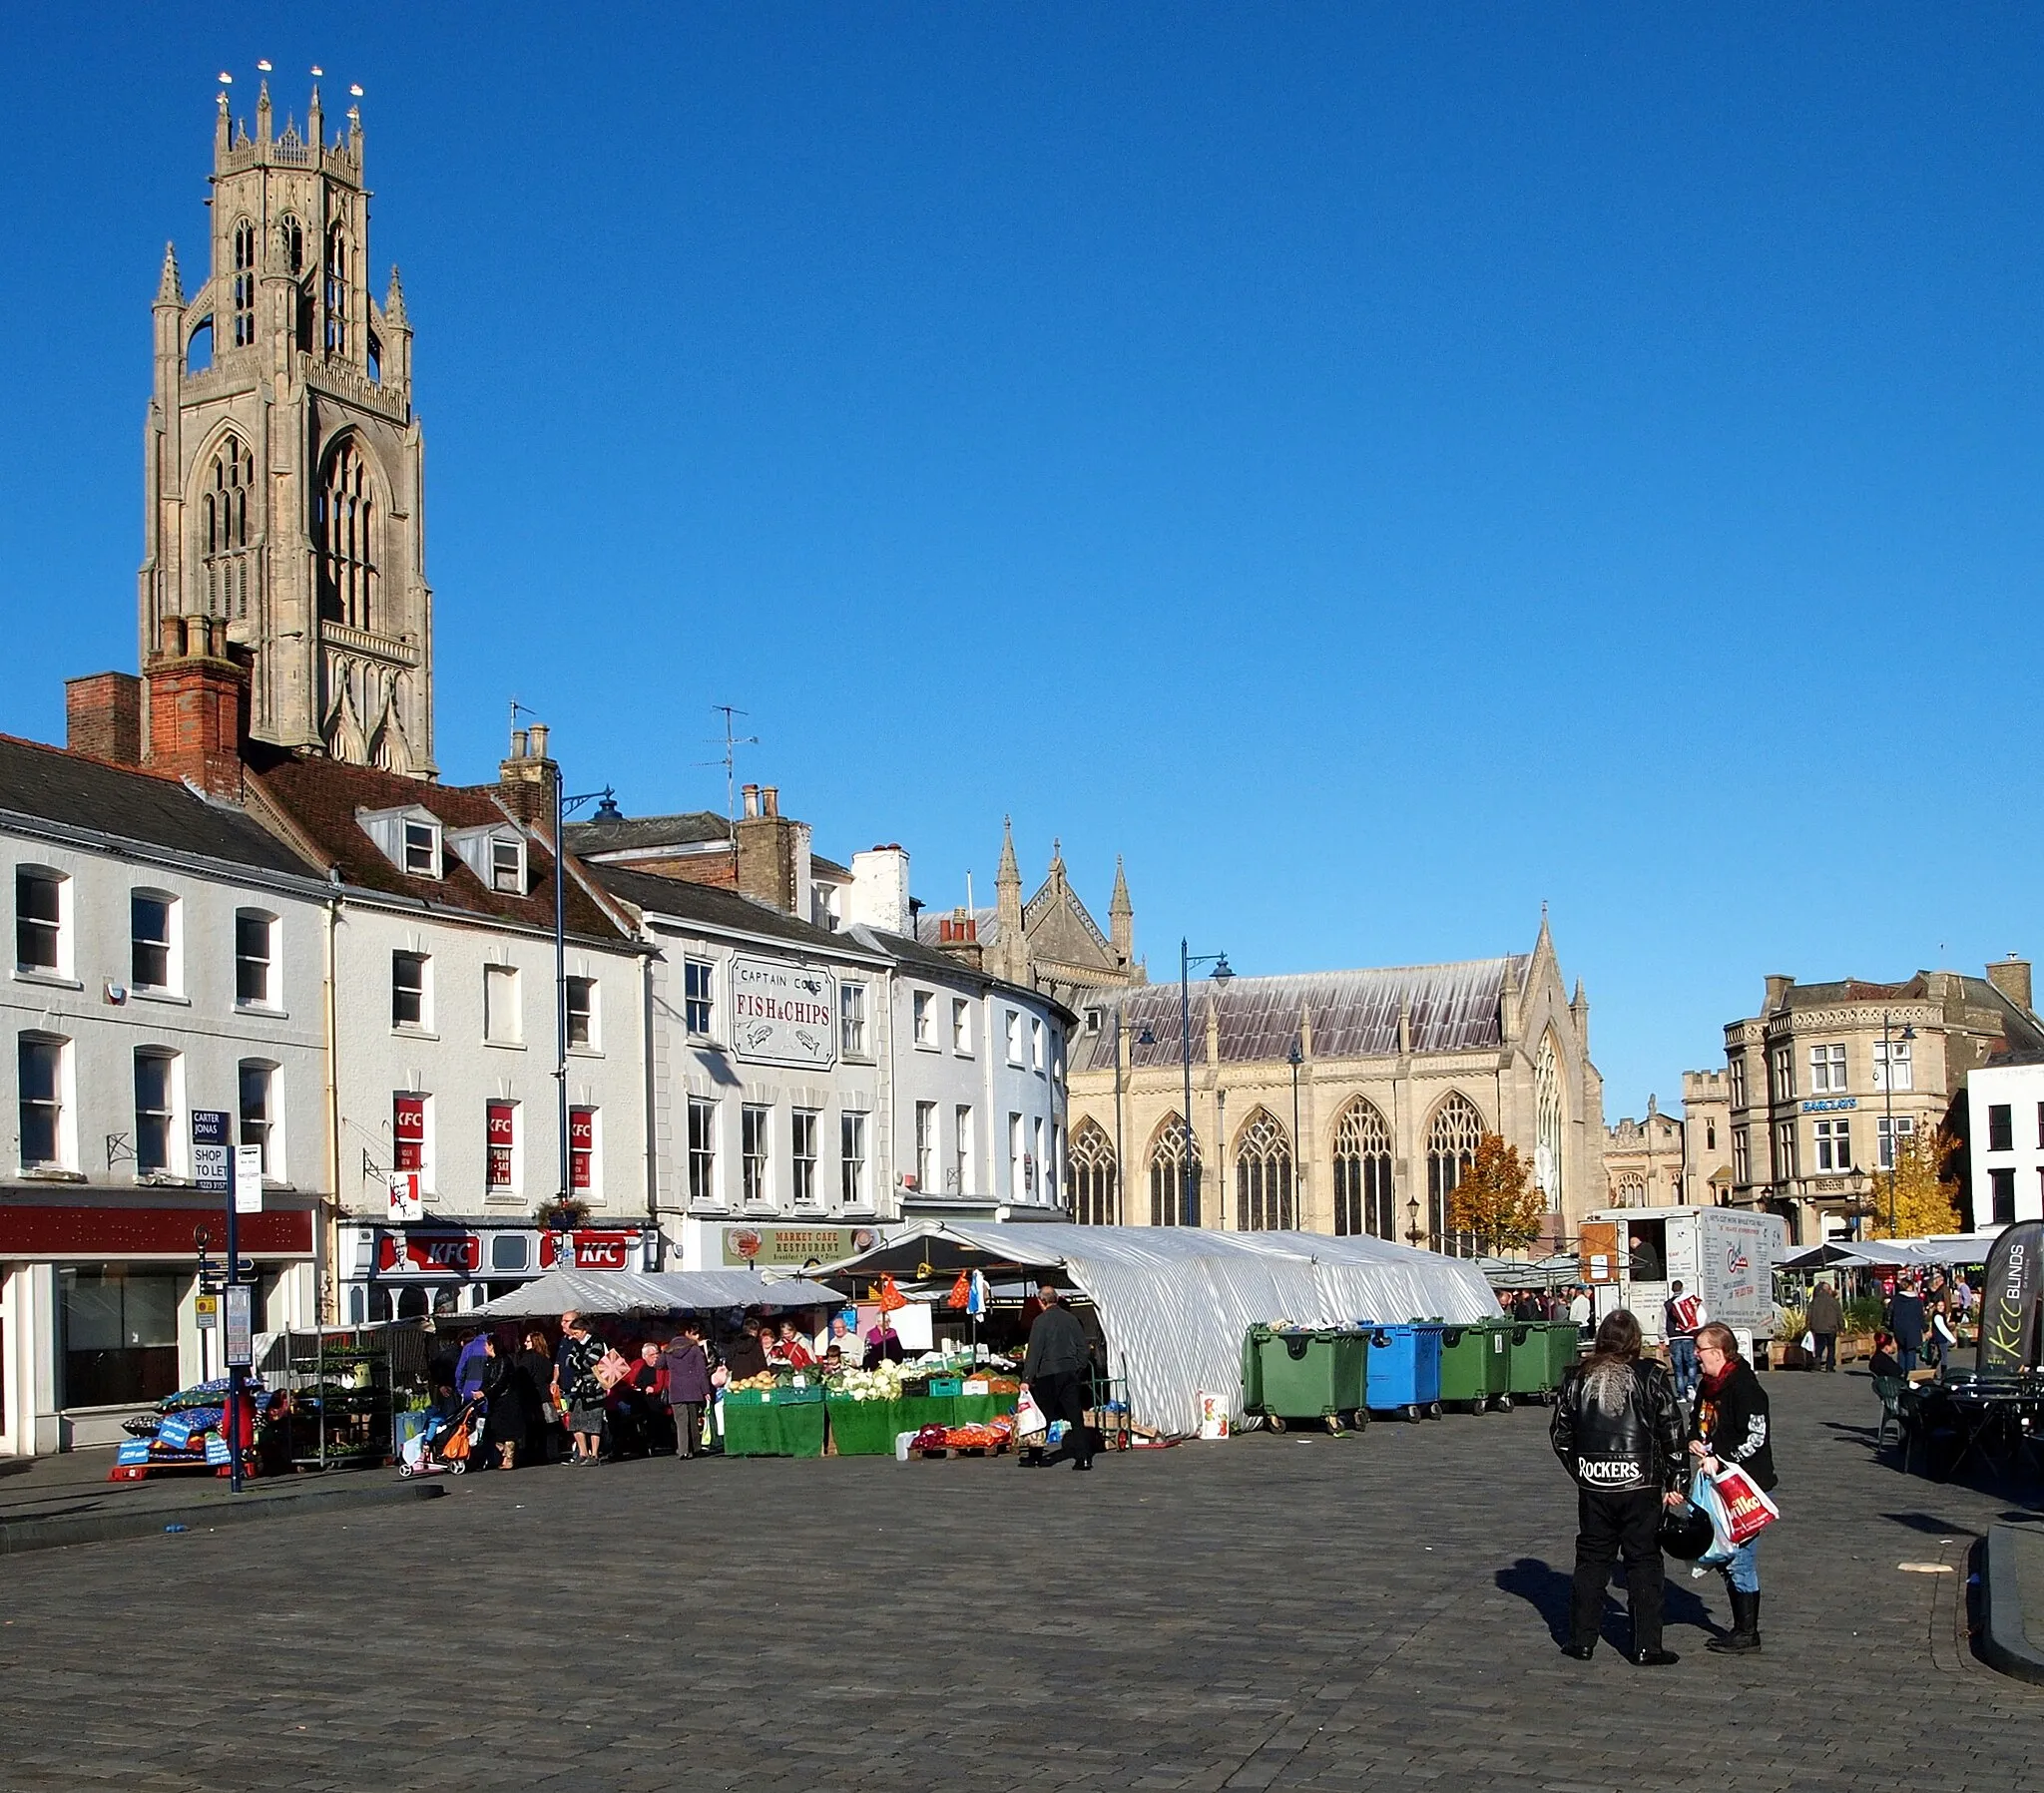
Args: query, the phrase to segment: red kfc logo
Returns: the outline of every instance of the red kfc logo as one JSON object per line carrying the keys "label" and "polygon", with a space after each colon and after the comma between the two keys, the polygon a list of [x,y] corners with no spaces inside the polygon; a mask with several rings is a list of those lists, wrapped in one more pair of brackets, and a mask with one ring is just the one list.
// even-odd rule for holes
{"label": "red kfc logo", "polygon": [[378,1239],[377,1268],[386,1273],[474,1273],[481,1267],[480,1237],[473,1233],[435,1234],[385,1234]]}

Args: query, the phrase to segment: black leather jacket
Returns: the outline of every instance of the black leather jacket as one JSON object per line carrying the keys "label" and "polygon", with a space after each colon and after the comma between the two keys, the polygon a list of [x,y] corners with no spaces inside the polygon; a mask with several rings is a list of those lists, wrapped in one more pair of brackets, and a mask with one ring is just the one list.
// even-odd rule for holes
{"label": "black leather jacket", "polygon": [[[1672,1379],[1665,1365],[1644,1357],[1629,1366],[1609,1365],[1599,1376],[1606,1401],[1590,1399],[1583,1367],[1572,1368],[1565,1377],[1551,1421],[1550,1436],[1556,1454],[1584,1490],[1613,1493],[1665,1492],[1680,1486],[1684,1461],[1683,1426]],[[1602,1378],[1623,1376],[1623,1387],[1605,1385]]]}

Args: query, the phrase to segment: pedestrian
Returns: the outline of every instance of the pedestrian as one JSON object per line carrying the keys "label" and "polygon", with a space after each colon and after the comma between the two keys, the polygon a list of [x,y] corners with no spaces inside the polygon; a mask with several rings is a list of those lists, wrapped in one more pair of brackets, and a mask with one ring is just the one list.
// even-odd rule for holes
{"label": "pedestrian", "polygon": [[541,1464],[554,1460],[560,1436],[561,1412],[553,1396],[554,1368],[545,1333],[534,1327],[527,1331],[517,1360],[533,1393],[528,1415],[524,1454],[529,1464]]}
{"label": "pedestrian", "polygon": [[496,1448],[498,1468],[509,1470],[515,1468],[518,1451],[530,1434],[532,1409],[538,1399],[520,1357],[500,1350],[494,1335],[483,1334],[484,1357],[481,1390],[486,1406],[485,1442]]}
{"label": "pedestrian", "polygon": [[1694,1293],[1685,1293],[1685,1283],[1679,1278],[1672,1283],[1670,1296],[1665,1305],[1664,1324],[1668,1342],[1671,1368],[1678,1394],[1685,1402],[1694,1399],[1698,1380],[1698,1365],[1695,1347],[1695,1334],[1707,1317],[1701,1301]]}
{"label": "pedestrian", "polygon": [[1045,1465],[1069,1457],[1076,1472],[1092,1470],[1091,1436],[1084,1420],[1091,1359],[1085,1333],[1075,1314],[1060,1298],[1054,1284],[1047,1281],[1039,1285],[1039,1312],[1030,1329],[1023,1371],[1031,1395],[1048,1424],[1063,1420],[1067,1429],[1059,1452],[1044,1461]]}
{"label": "pedestrian", "polygon": [[1586,1337],[1590,1332],[1594,1310],[1588,1287],[1578,1284],[1575,1289],[1568,1308],[1568,1317]]}
{"label": "pedestrian", "polygon": [[1888,1303],[1887,1316],[1888,1328],[1894,1336],[1897,1354],[1905,1378],[1917,1367],[1923,1342],[1926,1320],[1924,1305],[1911,1279],[1901,1282]]}
{"label": "pedestrian", "polygon": [[1681,1505],[1682,1427],[1674,1386],[1666,1366],[1642,1356],[1642,1333],[1636,1317],[1622,1307],[1604,1317],[1591,1356],[1566,1372],[1549,1429],[1553,1448],[1579,1486],[1579,1520],[1567,1655],[1585,1661],[1593,1655],[1612,1565],[1623,1554],[1632,1631],[1629,1659],[1639,1667],[1672,1666],[1679,1658],[1663,1647],[1664,1567],[1659,1536],[1663,1507]]}
{"label": "pedestrian", "polygon": [[1805,1323],[1814,1347],[1814,1367],[1831,1372],[1836,1371],[1836,1339],[1843,1326],[1842,1307],[1834,1290],[1829,1283],[1819,1281],[1813,1289],[1805,1311]]}
{"label": "pedestrian", "polygon": [[455,1384],[457,1392],[464,1401],[474,1400],[481,1392],[483,1384],[486,1334],[478,1328],[464,1335],[456,1363]]}
{"label": "pedestrian", "polygon": [[605,1389],[596,1372],[607,1348],[576,1312],[563,1314],[564,1358],[561,1368],[561,1398],[574,1441],[573,1455],[568,1461],[575,1467],[594,1467],[599,1464],[605,1420]]}
{"label": "pedestrian", "polygon": [[1646,1233],[1633,1231],[1629,1239],[1629,1268],[1632,1279],[1637,1282],[1657,1282],[1664,1279],[1665,1269],[1660,1251]]}
{"label": "pedestrian", "polygon": [[869,1370],[877,1368],[884,1361],[901,1362],[905,1359],[905,1348],[887,1313],[882,1311],[864,1337],[862,1368]]}
{"label": "pedestrian", "polygon": [[[1771,1446],[1769,1398],[1752,1366],[1738,1355],[1736,1336],[1723,1324],[1711,1323],[1700,1330],[1698,1352],[1703,1374],[1698,1405],[1690,1430],[1689,1452],[1701,1473],[1715,1477],[1728,1461],[1740,1467],[1763,1493],[1771,1493],[1778,1484]],[[1760,1534],[1738,1547],[1723,1568],[1735,1621],[1731,1634],[1710,1639],[1707,1648],[1724,1653],[1742,1653],[1761,1649],[1759,1623],[1761,1586],[1756,1560]]]}
{"label": "pedestrian", "polygon": [[678,1334],[670,1341],[666,1357],[667,1395],[676,1430],[678,1458],[695,1458],[700,1447],[703,1412],[712,1398],[711,1368],[703,1340],[701,1321],[691,1318],[684,1321]]}
{"label": "pedestrian", "polygon": [[761,1320],[756,1316],[748,1316],[744,1321],[739,1334],[732,1342],[725,1358],[732,1381],[743,1381],[763,1373],[768,1368],[768,1358],[762,1336]]}

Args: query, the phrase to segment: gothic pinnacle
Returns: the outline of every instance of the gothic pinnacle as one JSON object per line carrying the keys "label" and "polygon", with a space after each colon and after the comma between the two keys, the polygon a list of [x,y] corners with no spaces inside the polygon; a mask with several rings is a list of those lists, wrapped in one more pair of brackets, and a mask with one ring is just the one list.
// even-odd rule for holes
{"label": "gothic pinnacle", "polygon": [[402,324],[407,321],[400,276],[397,266],[393,262],[383,308],[386,321],[392,325]]}
{"label": "gothic pinnacle", "polygon": [[1004,840],[997,870],[997,884],[1020,884],[1020,873],[1013,842],[1011,818],[1004,816]]}
{"label": "gothic pinnacle", "polygon": [[180,270],[176,259],[174,243],[167,241],[157,298],[158,304],[174,304],[182,307],[185,301]]}

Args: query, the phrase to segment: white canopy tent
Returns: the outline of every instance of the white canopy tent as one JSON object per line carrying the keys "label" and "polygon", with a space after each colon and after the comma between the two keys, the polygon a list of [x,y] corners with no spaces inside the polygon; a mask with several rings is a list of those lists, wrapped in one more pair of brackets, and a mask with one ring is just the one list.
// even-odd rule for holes
{"label": "white canopy tent", "polygon": [[823,1269],[821,1275],[945,1276],[967,1268],[1013,1268],[1056,1276],[1092,1301],[1105,1332],[1112,1372],[1125,1378],[1137,1422],[1178,1434],[1197,1429],[1201,1392],[1225,1398],[1232,1414],[1241,1416],[1241,1346],[1250,1324],[1279,1320],[1316,1325],[1400,1322],[1416,1317],[1465,1322],[1500,1313],[1498,1302],[1476,1264],[1365,1237],[1333,1237],[1295,1232],[1226,1233],[1195,1228],[1097,1227],[1060,1223],[1004,1224],[931,1220],[898,1231],[881,1246]]}
{"label": "white canopy tent", "polygon": [[798,1278],[775,1279],[747,1270],[650,1273],[561,1269],[550,1272],[459,1317],[463,1320],[553,1317],[572,1309],[590,1315],[711,1311],[756,1306],[772,1309],[836,1307],[842,1300],[835,1290]]}

